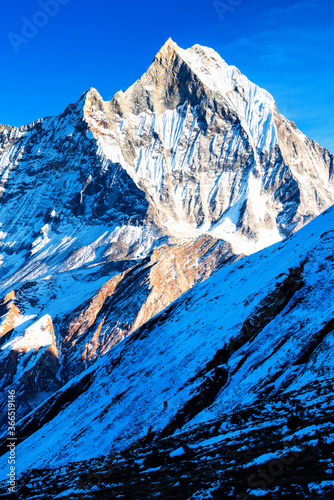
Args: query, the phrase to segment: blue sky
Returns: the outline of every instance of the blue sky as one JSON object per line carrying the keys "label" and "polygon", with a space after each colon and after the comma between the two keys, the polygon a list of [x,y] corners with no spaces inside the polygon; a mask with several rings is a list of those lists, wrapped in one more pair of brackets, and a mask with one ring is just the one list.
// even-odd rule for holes
{"label": "blue sky", "polygon": [[[196,43],[212,47],[230,64],[234,64],[253,81],[273,94],[280,112],[294,121],[302,131],[334,152],[334,67],[333,63],[334,45],[334,2],[327,0],[217,0],[216,6],[213,0],[126,1],[122,2],[95,0],[13,0],[2,4],[0,40],[2,77],[0,83],[0,123],[22,125],[40,117],[59,113],[71,102],[78,100],[81,94],[92,86],[98,89],[104,99],[110,99],[117,90],[126,88],[142,75],[159,49],[170,36],[184,49]],[[40,15],[42,2],[49,3],[49,14]]]}

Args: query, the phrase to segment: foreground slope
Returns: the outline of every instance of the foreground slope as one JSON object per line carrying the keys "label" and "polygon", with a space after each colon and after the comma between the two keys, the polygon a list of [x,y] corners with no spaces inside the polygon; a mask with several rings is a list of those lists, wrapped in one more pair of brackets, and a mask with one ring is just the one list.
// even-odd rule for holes
{"label": "foreground slope", "polygon": [[[333,366],[332,359],[334,319],[333,301],[334,285],[334,209],[331,208],[285,242],[272,246],[227,267],[183,295],[164,311],[141,327],[126,340],[115,345],[100,362],[70,382],[19,424],[18,466],[19,470],[52,468],[47,477],[59,490],[78,486],[72,471],[103,470],[111,456],[115,463],[115,471],[91,490],[91,484],[80,485],[86,498],[101,498],[100,488],[123,495],[126,488],[121,482],[122,474],[133,475],[134,484],[142,478],[155,478],[155,493],[175,492],[177,498],[188,498],[201,489],[241,499],[263,487],[271,498],[282,498],[283,494],[306,498],[331,498],[333,487],[331,444],[334,438],[333,407]],[[257,467],[294,451],[302,462],[291,471],[290,465],[263,483],[256,475]],[[206,467],[211,463],[216,474],[201,485],[195,480],[198,460]],[[177,493],[180,485],[172,480],[178,470],[183,470],[184,493]],[[24,481],[25,487],[34,491],[46,483],[29,485],[28,475]],[[142,491],[140,498],[149,498],[149,484]],[[2,470],[6,470],[6,454],[1,460]],[[126,448],[130,454],[122,458],[119,453]],[[307,466],[307,475],[300,470]],[[255,470],[255,479],[249,479]]]}

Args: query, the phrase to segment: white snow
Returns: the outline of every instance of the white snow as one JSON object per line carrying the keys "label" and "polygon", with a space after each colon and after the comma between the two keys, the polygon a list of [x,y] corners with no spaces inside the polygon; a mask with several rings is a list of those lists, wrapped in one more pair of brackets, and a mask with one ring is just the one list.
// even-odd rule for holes
{"label": "white snow", "polygon": [[[52,332],[50,329],[50,323],[52,326],[52,320],[49,315],[45,315],[26,329],[23,336],[14,337],[13,339],[6,343],[2,346],[1,350],[4,351],[8,349],[18,351],[22,351],[33,350],[40,347],[52,345],[53,341],[52,336]],[[34,316],[27,316],[22,318],[22,320],[16,326],[22,325],[24,323],[34,318]]]}
{"label": "white snow", "polygon": [[211,48],[196,45],[186,50],[179,48],[177,50],[203,82],[207,86],[216,92],[222,93],[230,103],[241,115],[244,126],[252,138],[254,146],[259,153],[266,151],[270,151],[277,142],[277,135],[275,126],[273,120],[273,114],[275,106],[275,102],[272,96],[268,92],[251,82],[234,66],[230,66]]}

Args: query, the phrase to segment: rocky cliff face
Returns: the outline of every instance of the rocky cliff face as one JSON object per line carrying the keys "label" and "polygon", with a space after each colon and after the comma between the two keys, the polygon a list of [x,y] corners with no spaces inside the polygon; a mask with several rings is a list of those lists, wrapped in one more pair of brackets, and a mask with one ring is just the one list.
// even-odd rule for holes
{"label": "rocky cliff face", "polygon": [[15,387],[21,398],[22,415],[64,383],[88,367],[117,343],[160,312],[189,288],[210,276],[220,267],[282,239],[297,230],[333,203],[333,155],[297,130],[294,124],[279,114],[272,96],[252,83],[234,67],[230,66],[212,49],[196,46],[185,51],[169,40],[156,56],[147,72],[125,92],[118,92],[110,102],[104,102],[97,90],[91,89],[59,116],[46,118],[20,128],[0,126],[0,281],[2,302],[0,370],[4,377],[3,387]]}
{"label": "rocky cliff face", "polygon": [[230,244],[204,236],[185,244],[170,246],[165,245],[153,251],[151,256],[107,281],[92,299],[69,314],[60,325],[60,331],[63,339],[62,343],[63,365],[63,382],[70,380],[73,376],[86,368],[101,355],[105,354],[117,342],[133,332],[168,306],[191,287],[207,278],[221,267],[230,264],[239,258],[233,253]]}

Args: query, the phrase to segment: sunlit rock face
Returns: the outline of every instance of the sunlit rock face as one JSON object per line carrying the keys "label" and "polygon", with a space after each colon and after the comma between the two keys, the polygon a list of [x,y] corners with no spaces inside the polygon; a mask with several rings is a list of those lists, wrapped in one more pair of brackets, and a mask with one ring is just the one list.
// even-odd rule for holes
{"label": "sunlit rock face", "polygon": [[21,388],[22,414],[37,405],[75,375],[90,366],[119,342],[161,311],[191,287],[213,274],[219,267],[285,238],[333,204],[333,155],[303,135],[294,124],[279,114],[272,96],[248,80],[237,68],[230,66],[212,49],[198,45],[184,51],[170,39],[158,53],[146,73],[125,92],[118,92],[110,102],[105,102],[95,89],[91,89],[58,116],[42,119],[23,127],[0,126],[0,229],[1,343],[0,370],[3,376],[3,387]]}
{"label": "sunlit rock face", "polygon": [[107,281],[92,299],[67,316],[60,326],[63,339],[62,345],[63,361],[63,372],[64,381],[68,380],[88,366],[97,359],[99,355],[103,355],[117,342],[133,332],[166,307],[194,285],[204,280],[221,267],[230,264],[240,258],[233,253],[230,244],[207,236],[203,236],[188,243],[171,246],[165,245],[153,251],[151,256]]}
{"label": "sunlit rock face", "polygon": [[16,389],[16,398],[18,409],[16,417],[19,418],[28,413],[61,387],[61,381],[58,374],[60,366],[55,334],[51,317],[47,314],[38,318],[37,314],[29,315],[20,310],[15,292],[11,291],[0,303],[1,316],[0,331],[0,370],[1,377],[0,388],[1,392],[0,405],[2,412],[1,425],[7,426],[6,410],[7,398],[6,388],[10,387]]}

